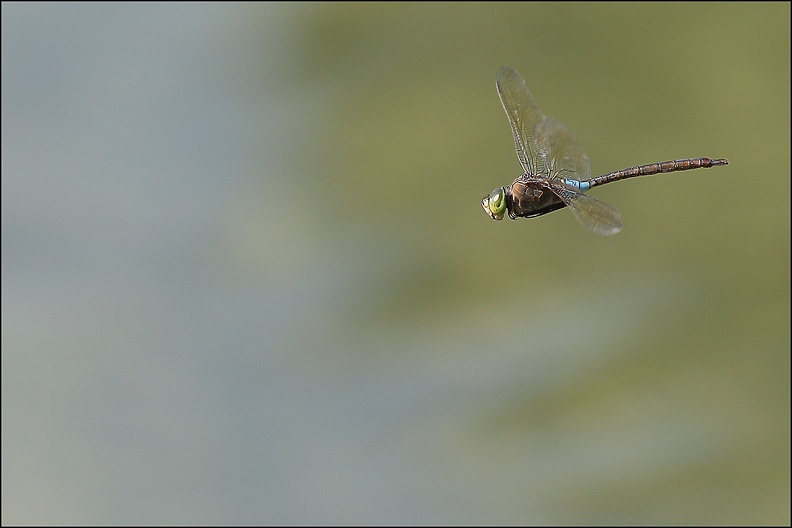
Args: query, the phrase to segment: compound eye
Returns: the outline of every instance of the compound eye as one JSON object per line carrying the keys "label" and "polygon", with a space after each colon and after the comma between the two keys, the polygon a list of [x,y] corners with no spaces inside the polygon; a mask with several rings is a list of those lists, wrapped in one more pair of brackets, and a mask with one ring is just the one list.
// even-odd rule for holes
{"label": "compound eye", "polygon": [[489,197],[489,207],[491,215],[496,219],[499,220],[503,218],[506,208],[506,200],[505,189],[501,187],[493,190]]}

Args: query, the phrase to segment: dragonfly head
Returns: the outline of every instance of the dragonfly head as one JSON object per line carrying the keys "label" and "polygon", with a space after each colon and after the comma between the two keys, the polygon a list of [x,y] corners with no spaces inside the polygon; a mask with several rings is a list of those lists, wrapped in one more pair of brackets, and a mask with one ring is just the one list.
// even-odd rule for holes
{"label": "dragonfly head", "polygon": [[502,220],[506,211],[506,191],[504,187],[500,187],[493,190],[491,194],[482,198],[482,206],[487,214],[494,220]]}

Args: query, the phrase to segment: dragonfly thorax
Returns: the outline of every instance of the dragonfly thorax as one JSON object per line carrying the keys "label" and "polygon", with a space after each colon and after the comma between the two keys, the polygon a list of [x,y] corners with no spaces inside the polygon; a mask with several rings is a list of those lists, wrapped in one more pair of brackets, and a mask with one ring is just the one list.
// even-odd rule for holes
{"label": "dragonfly thorax", "polygon": [[507,190],[506,197],[506,203],[511,219],[522,217],[528,218],[539,216],[559,209],[565,206],[564,202],[553,192],[546,181],[528,177],[520,177],[511,184]]}

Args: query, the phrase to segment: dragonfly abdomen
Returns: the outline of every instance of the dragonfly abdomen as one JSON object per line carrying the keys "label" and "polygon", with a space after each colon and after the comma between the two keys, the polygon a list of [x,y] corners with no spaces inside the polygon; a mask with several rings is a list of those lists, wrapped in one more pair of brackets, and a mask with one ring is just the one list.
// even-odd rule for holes
{"label": "dragonfly abdomen", "polygon": [[727,159],[712,159],[703,157],[669,161],[637,166],[613,172],[587,180],[589,187],[593,187],[620,180],[639,176],[688,170],[700,168],[706,168],[728,164]]}

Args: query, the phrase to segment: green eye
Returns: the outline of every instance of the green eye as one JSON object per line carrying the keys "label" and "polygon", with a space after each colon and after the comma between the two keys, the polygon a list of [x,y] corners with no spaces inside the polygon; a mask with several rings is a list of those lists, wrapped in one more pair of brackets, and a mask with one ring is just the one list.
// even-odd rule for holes
{"label": "green eye", "polygon": [[505,190],[502,186],[493,190],[491,194],[482,200],[482,206],[489,215],[492,218],[496,220],[502,220],[506,210],[506,197]]}

